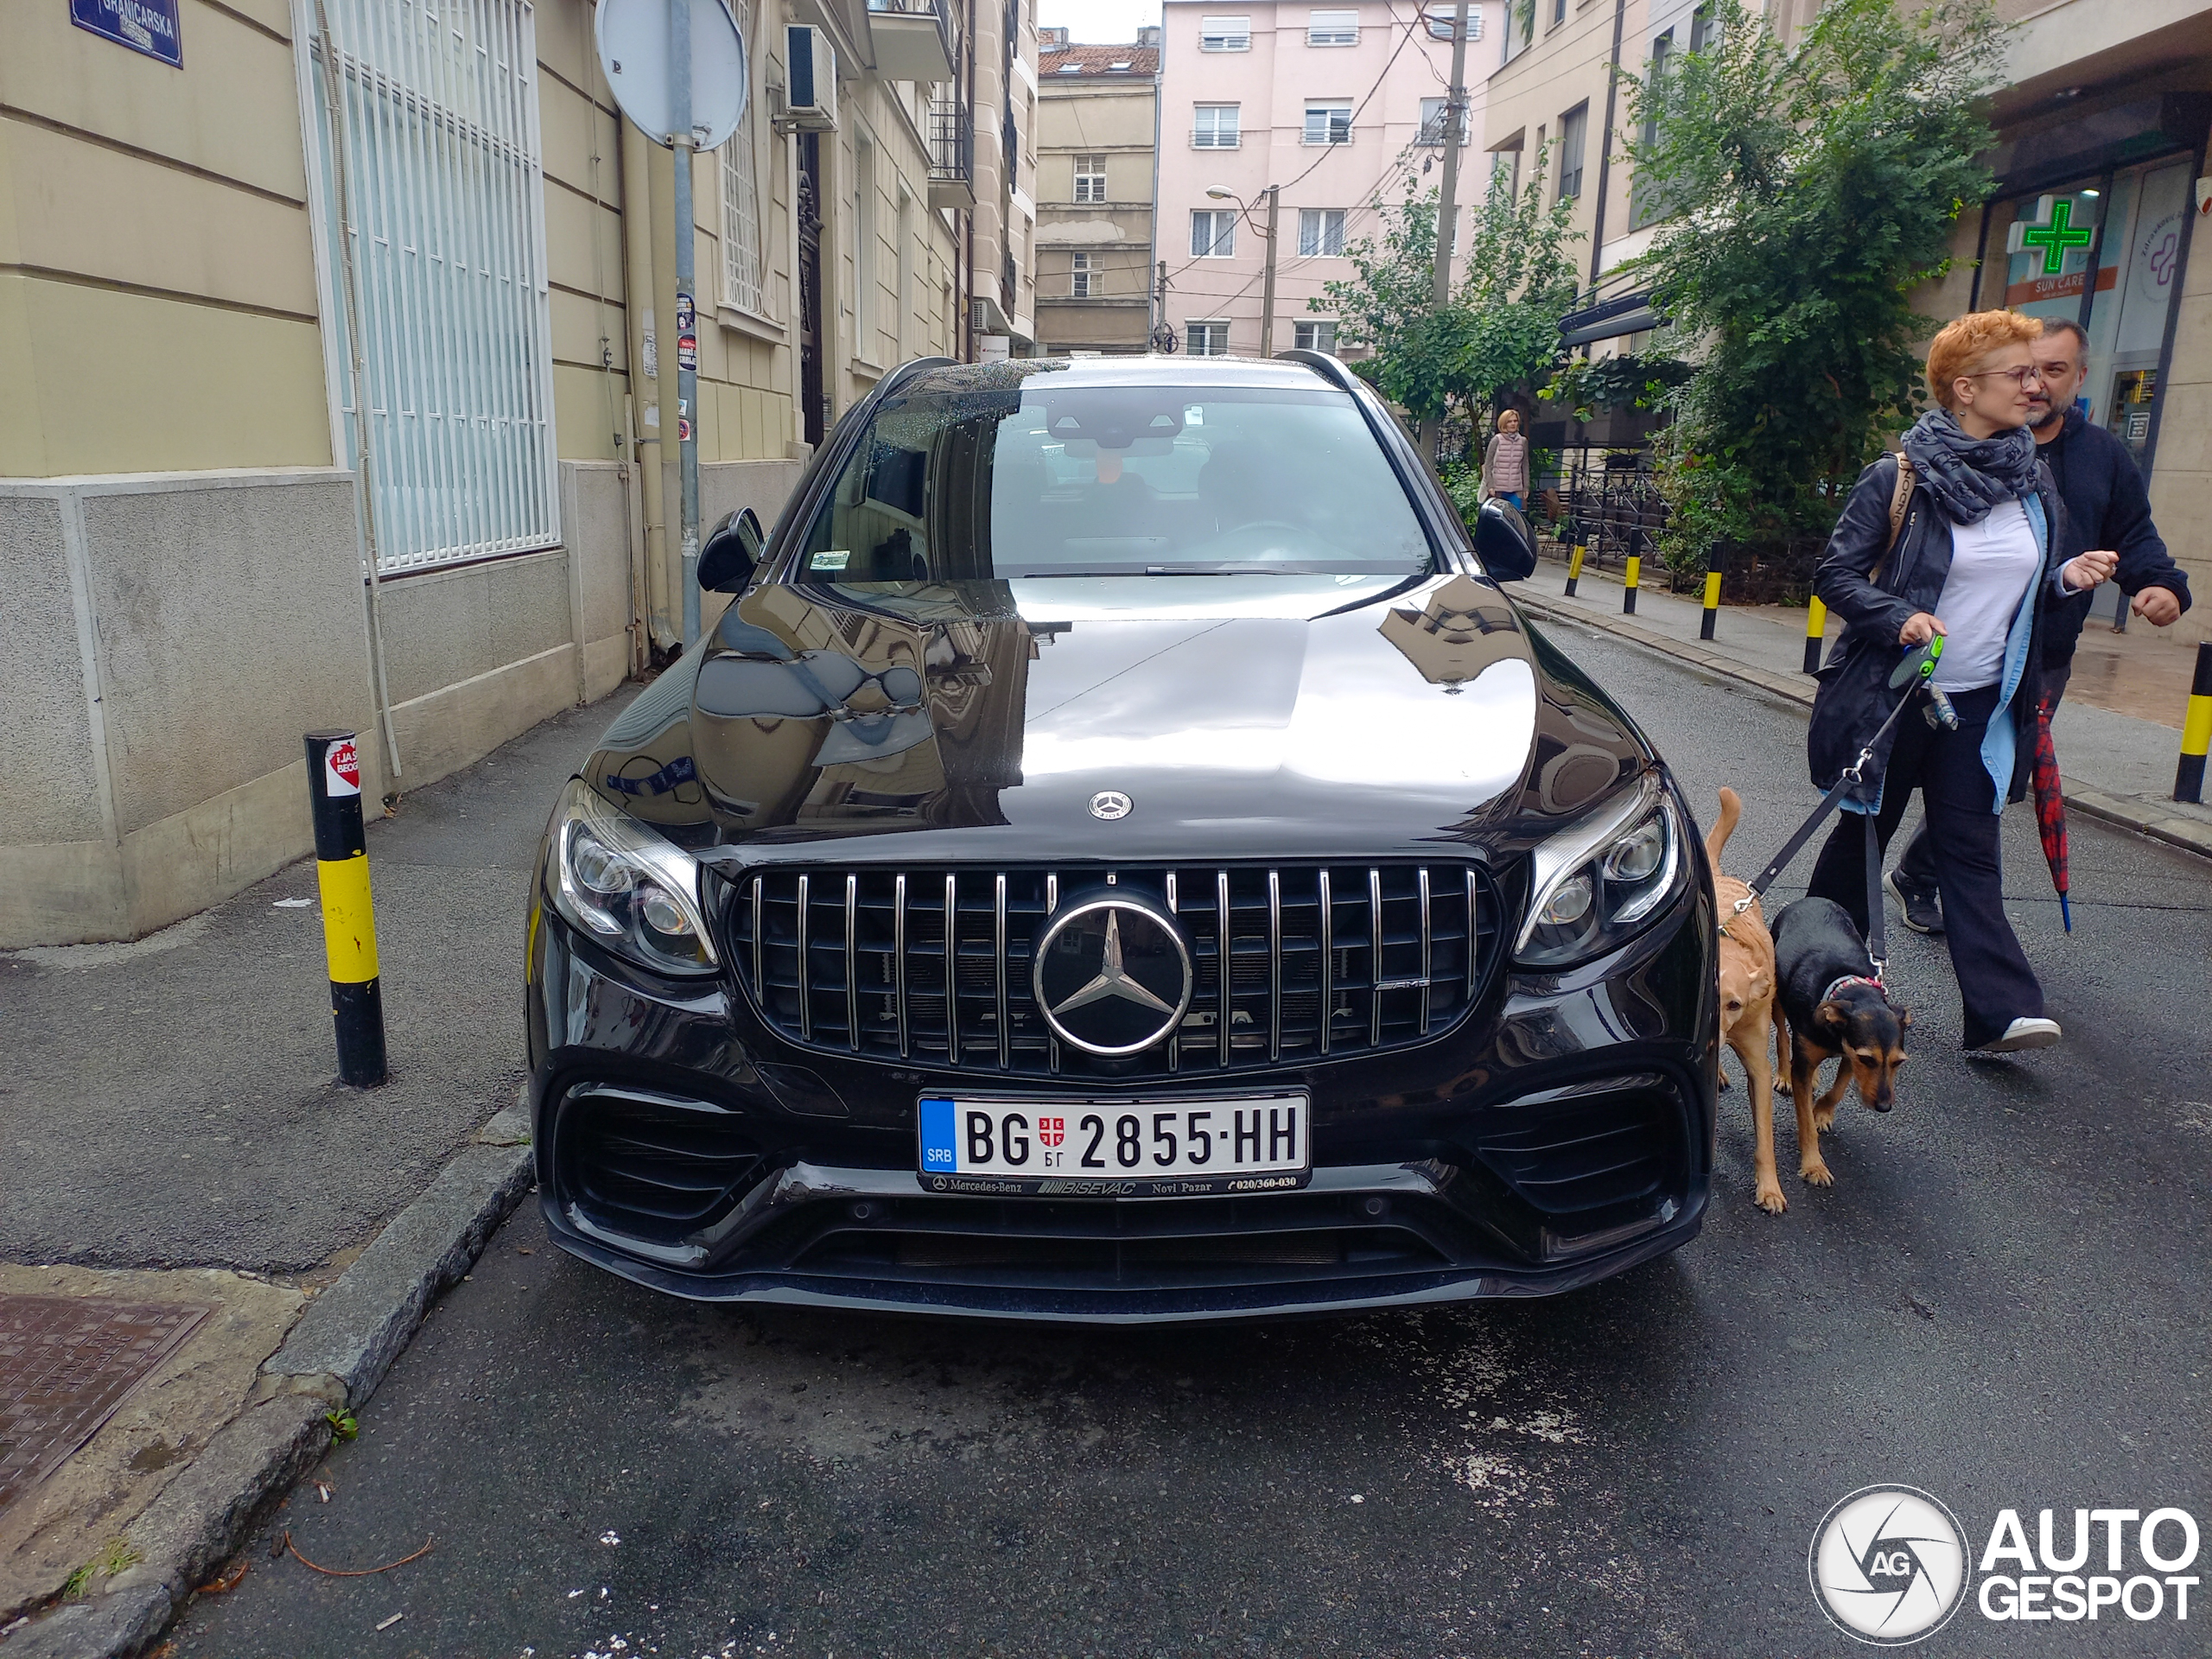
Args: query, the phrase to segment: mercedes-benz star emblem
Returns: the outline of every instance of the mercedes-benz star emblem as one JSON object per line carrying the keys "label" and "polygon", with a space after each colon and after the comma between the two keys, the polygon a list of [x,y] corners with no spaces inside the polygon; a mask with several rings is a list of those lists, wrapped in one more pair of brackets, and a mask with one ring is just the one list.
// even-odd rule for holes
{"label": "mercedes-benz star emblem", "polygon": [[1033,993],[1050,1027],[1060,1039],[1085,1052],[1103,1057],[1133,1055],[1160,1041],[1177,1027],[1188,1008],[1193,985],[1192,960],[1179,930],[1168,914],[1133,896],[1103,894],[1065,905],[1052,917],[1037,939],[1033,975]]}
{"label": "mercedes-benz star emblem", "polygon": [[1127,794],[1116,791],[1104,791],[1094,795],[1088,804],[1091,814],[1101,820],[1116,821],[1128,817],[1133,809],[1133,803]]}

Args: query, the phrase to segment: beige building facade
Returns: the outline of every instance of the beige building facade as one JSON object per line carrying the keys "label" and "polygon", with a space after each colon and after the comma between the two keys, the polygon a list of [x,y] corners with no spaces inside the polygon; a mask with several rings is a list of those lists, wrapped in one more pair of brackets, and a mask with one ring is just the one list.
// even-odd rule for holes
{"label": "beige building facade", "polygon": [[925,353],[976,355],[985,289],[1020,295],[1028,239],[1002,229],[979,278],[973,258],[990,239],[976,157],[973,57],[985,47],[965,0],[737,0],[750,54],[749,109],[728,143],[694,160],[697,410],[679,408],[671,154],[621,118],[594,50],[589,0],[488,0],[428,20],[407,0],[175,0],[173,41],[73,25],[68,6],[10,5],[0,49],[0,946],[135,938],[228,896],[311,847],[302,734],[346,727],[359,733],[371,801],[418,789],[562,709],[607,691],[682,640],[677,433],[696,423],[704,520],[749,505],[772,520],[825,429],[894,363]]}
{"label": "beige building facade", "polygon": [[1040,346],[1051,355],[1078,351],[1128,355],[1146,353],[1154,321],[1154,215],[1160,29],[1148,25],[1134,44],[1071,44],[1065,30],[1047,30],[1039,54],[1038,312]]}

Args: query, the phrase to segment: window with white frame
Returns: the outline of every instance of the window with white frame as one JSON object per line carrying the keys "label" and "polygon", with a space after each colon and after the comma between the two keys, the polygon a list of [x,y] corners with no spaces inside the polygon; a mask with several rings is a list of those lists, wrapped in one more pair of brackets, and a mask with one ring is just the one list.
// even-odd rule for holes
{"label": "window with white frame", "polygon": [[1230,209],[1211,210],[1200,209],[1192,213],[1191,253],[1193,257],[1234,256],[1236,213]]}
{"label": "window with white frame", "polygon": [[[1453,37],[1454,17],[1451,12],[1430,11],[1426,16],[1427,32],[1432,39],[1448,41]],[[1469,5],[1467,17],[1467,37],[1470,41],[1479,41],[1483,37],[1483,14],[1480,5]]]}
{"label": "window with white frame", "polygon": [[1335,354],[1338,322],[1334,320],[1297,321],[1294,326],[1294,342],[1296,349],[1313,351]]}
{"label": "window with white frame", "polygon": [[[1441,147],[1445,142],[1445,132],[1449,101],[1446,98],[1425,98],[1420,100],[1420,125],[1415,142],[1425,146]],[[1464,104],[1459,112],[1459,143],[1463,147],[1469,143],[1471,137],[1471,108]]]}
{"label": "window with white frame", "polygon": [[[393,572],[558,545],[561,540],[554,434],[542,155],[538,142],[533,10],[527,0],[486,0],[451,13],[366,0],[326,0],[335,64],[325,60],[321,35],[302,31],[315,101],[309,169],[331,245],[321,301],[327,358],[340,429],[333,437],[348,466],[356,452],[357,421],[365,409],[372,488],[369,499],[378,569]],[[347,340],[358,334],[365,383],[356,387]],[[360,315],[346,327],[347,289],[359,296]],[[329,109],[334,80],[341,118],[334,134]]]}
{"label": "window with white frame", "polygon": [[897,358],[903,360],[912,353],[911,338],[915,321],[914,248],[915,199],[903,179],[899,182],[897,219],[897,311],[893,327],[898,340]]}
{"label": "window with white frame", "polygon": [[1579,198],[1582,190],[1589,108],[1586,103],[1561,117],[1559,135],[1559,171],[1556,199],[1563,201]]}
{"label": "window with white frame", "polygon": [[[758,178],[752,110],[749,106],[720,152],[722,203],[723,297],[726,304],[755,315],[764,314]],[[734,0],[733,10],[741,33],[749,39],[751,0]]]}
{"label": "window with white frame", "polygon": [[1502,183],[1509,194],[1517,195],[1519,191],[1522,151],[1517,143],[1512,148],[1492,150],[1491,177],[1493,186]]}
{"label": "window with white frame", "polygon": [[1340,257],[1344,254],[1345,211],[1338,209],[1301,208],[1300,212],[1298,252],[1302,257]]}
{"label": "window with white frame", "polygon": [[1229,324],[1226,321],[1192,321],[1186,325],[1187,354],[1195,357],[1205,357],[1227,354]]}
{"label": "window with white frame", "polygon": [[1103,291],[1101,255],[1085,252],[1077,252],[1071,255],[1071,296],[1076,298],[1098,297]]}
{"label": "window with white frame", "polygon": [[1107,200],[1107,159],[1104,154],[1081,154],[1075,156],[1073,199],[1077,204],[1103,203]]}
{"label": "window with white frame", "polygon": [[877,328],[880,307],[877,296],[879,263],[877,219],[876,149],[865,133],[855,133],[855,292],[857,355],[872,363],[881,356]]}
{"label": "window with white frame", "polygon": [[1237,149],[1240,142],[1240,105],[1236,104],[1200,104],[1194,107],[1193,147],[1203,149]]}
{"label": "window with white frame", "polygon": [[1241,52],[1249,50],[1251,39],[1250,17],[1247,16],[1202,16],[1199,25],[1199,46],[1203,52]]}
{"label": "window with white frame", "polygon": [[1305,105],[1303,141],[1308,147],[1344,144],[1351,143],[1352,106],[1349,101],[1310,101]]}
{"label": "window with white frame", "polygon": [[1306,44],[1310,47],[1339,47],[1357,45],[1359,31],[1357,10],[1316,10],[1310,13],[1306,34]]}

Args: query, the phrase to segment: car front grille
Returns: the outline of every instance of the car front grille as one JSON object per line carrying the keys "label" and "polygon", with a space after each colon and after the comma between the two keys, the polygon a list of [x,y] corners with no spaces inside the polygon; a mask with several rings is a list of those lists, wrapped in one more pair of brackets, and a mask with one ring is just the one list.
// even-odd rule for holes
{"label": "car front grille", "polygon": [[[1115,869],[780,868],[750,874],[736,889],[729,917],[736,963],[753,1004],[779,1033],[804,1046],[875,1059],[1007,1075],[1145,1078],[1305,1063],[1404,1046],[1440,1033],[1464,1016],[1479,996],[1501,941],[1500,906],[1493,878],[1478,864],[1141,867]],[[1175,1033],[1140,1054],[1114,1060],[1089,1055],[1054,1038],[1032,991],[1033,943],[1054,910],[1077,894],[1111,890],[1146,896],[1175,915],[1195,969],[1191,1007]]]}

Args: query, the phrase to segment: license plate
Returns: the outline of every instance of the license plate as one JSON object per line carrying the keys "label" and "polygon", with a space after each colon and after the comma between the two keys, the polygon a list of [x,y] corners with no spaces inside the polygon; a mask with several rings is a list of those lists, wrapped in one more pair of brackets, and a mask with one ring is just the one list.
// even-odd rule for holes
{"label": "license plate", "polygon": [[1303,1187],[1310,1179],[1310,1102],[1304,1090],[1251,1096],[1096,1100],[1002,1096],[923,1096],[918,1103],[918,1176],[928,1191],[989,1195],[1154,1198],[1271,1192]]}

